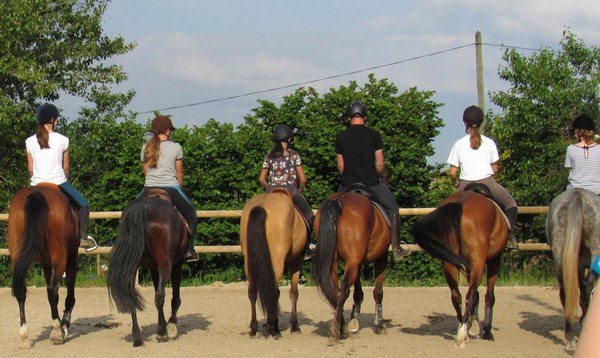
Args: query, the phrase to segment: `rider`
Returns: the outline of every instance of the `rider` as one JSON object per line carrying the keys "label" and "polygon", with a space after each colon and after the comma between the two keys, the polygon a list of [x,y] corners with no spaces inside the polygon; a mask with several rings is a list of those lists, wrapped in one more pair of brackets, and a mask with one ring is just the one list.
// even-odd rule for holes
{"label": "rider", "polygon": [[[495,181],[494,177],[498,171],[498,165],[499,157],[496,145],[494,141],[480,133],[480,127],[483,121],[483,111],[478,107],[473,105],[465,109],[463,116],[463,121],[467,135],[455,142],[450,153],[447,161],[450,165],[449,174],[457,192],[461,192],[470,183],[482,183],[488,187],[492,196],[502,204],[510,224],[509,239],[507,245],[507,250],[518,250],[518,243],[514,235],[518,210],[517,205],[511,194]],[[460,169],[460,176],[457,175]]]}
{"label": "rider", "polygon": [[382,183],[381,178],[385,167],[382,138],[378,133],[364,125],[367,118],[367,108],[361,101],[353,101],[347,107],[345,115],[350,123],[349,127],[337,135],[335,145],[337,156],[337,167],[341,177],[339,192],[343,191],[352,184],[359,183],[366,185],[372,193],[373,199],[384,207],[391,221],[391,241],[394,259],[398,261],[409,255],[411,250],[402,249],[400,238],[400,228],[399,207],[388,186]]}
{"label": "rider", "polygon": [[69,143],[69,138],[54,131],[59,122],[60,115],[57,107],[49,103],[39,106],[36,112],[36,119],[38,126],[35,134],[26,139],[27,162],[31,186],[46,182],[56,184],[69,200],[71,205],[75,208],[78,217],[80,237],[80,246],[88,252],[96,249],[97,245],[94,239],[86,234],[89,221],[89,205],[85,198],[68,182],[68,177],[70,168]]}
{"label": "rider", "polygon": [[580,114],[574,121],[572,126],[578,143],[572,144],[567,147],[564,166],[569,169],[569,184],[566,189],[577,188],[582,188],[587,189],[597,194],[600,194],[600,148],[594,140],[595,132],[595,126],[591,117],[586,114]]}
{"label": "rider", "polygon": [[[273,139],[274,144],[264,160],[259,178],[259,182],[268,193],[275,188],[285,188],[292,196],[293,203],[299,208],[307,222],[310,231],[312,227],[314,216],[312,209],[302,194],[307,182],[303,169],[301,158],[297,151],[289,148],[293,138],[293,131],[288,125],[279,125],[274,128]],[[307,249],[310,243],[310,237],[307,241]]]}
{"label": "rider", "polygon": [[200,259],[194,248],[194,241],[197,225],[197,215],[196,210],[191,201],[182,189],[183,185],[184,170],[183,159],[183,151],[181,145],[169,139],[174,129],[171,119],[167,116],[159,115],[152,120],[151,125],[152,137],[143,146],[141,150],[141,158],[145,181],[144,188],[139,196],[145,196],[151,188],[159,188],[168,192],[172,199],[173,204],[186,220],[190,230],[190,235],[188,239],[188,250],[185,256],[186,262],[195,262]]}

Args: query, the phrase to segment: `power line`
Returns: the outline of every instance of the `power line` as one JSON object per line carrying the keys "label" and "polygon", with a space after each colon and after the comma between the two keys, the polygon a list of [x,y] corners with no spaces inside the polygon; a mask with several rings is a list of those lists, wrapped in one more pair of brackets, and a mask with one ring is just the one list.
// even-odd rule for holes
{"label": "power line", "polygon": [[[389,63],[343,73],[320,78],[281,86],[268,89],[249,92],[242,94],[218,98],[187,104],[168,107],[140,112],[137,114],[146,114],[196,106],[229,100],[265,93],[272,92],[284,89],[306,85],[328,80],[360,73],[386,67],[394,66],[400,64],[435,56],[454,51],[475,45],[475,43],[469,43],[469,44],[453,47],[448,49],[442,50]],[[539,51],[538,49],[497,44],[482,43],[482,45],[524,50]]]}

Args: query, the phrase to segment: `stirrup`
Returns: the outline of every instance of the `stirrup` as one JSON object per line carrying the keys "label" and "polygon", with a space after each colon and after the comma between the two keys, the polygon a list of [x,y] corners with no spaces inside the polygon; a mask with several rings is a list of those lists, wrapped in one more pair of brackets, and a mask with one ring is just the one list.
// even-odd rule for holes
{"label": "stirrup", "polygon": [[400,245],[406,245],[407,243],[403,241],[399,243],[397,248],[392,250],[393,254],[393,257],[395,261],[400,261],[411,254],[412,253],[410,249],[405,249]]}
{"label": "stirrup", "polygon": [[200,259],[198,253],[194,251],[187,251],[184,257],[185,262],[188,263],[198,262]]}
{"label": "stirrup", "polygon": [[80,245],[78,245],[86,251],[86,252],[90,252],[97,249],[99,247],[98,246],[95,240],[90,236],[86,236],[85,238],[81,238],[80,241]]}

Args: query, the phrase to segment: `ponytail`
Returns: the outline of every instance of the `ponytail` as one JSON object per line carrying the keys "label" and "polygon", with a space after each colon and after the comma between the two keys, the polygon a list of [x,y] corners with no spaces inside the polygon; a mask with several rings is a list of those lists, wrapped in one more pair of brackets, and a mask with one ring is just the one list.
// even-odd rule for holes
{"label": "ponytail", "polygon": [[45,124],[39,124],[36,131],[36,135],[37,141],[41,149],[49,149],[49,133],[45,126]]}
{"label": "ponytail", "polygon": [[475,150],[476,150],[480,147],[481,143],[481,136],[479,126],[472,125],[474,126],[467,127],[469,128],[470,140],[470,147]]}
{"label": "ponytail", "polygon": [[154,133],[151,139],[147,143],[144,152],[144,160],[148,168],[156,168],[159,159],[160,153],[160,139],[158,134]]}

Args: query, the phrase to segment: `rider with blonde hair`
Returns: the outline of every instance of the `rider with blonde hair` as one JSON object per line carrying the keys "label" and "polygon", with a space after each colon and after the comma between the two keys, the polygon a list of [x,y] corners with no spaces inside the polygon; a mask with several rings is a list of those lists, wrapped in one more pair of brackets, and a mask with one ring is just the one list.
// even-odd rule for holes
{"label": "rider with blonde hair", "polygon": [[600,195],[600,148],[595,141],[595,124],[591,117],[586,114],[580,114],[573,122],[572,128],[578,142],[567,147],[564,165],[569,171],[569,184],[566,189],[577,188],[584,188]]}
{"label": "rider with blonde hair", "polygon": [[173,204],[186,220],[190,230],[188,245],[188,250],[185,257],[186,262],[194,262],[200,259],[194,248],[194,242],[197,225],[197,215],[195,207],[183,190],[184,169],[183,158],[183,151],[181,145],[170,140],[171,135],[174,129],[171,119],[168,116],[160,115],[153,119],[151,125],[152,137],[143,146],[141,150],[141,158],[145,181],[144,188],[140,196],[146,195],[151,188],[159,188],[164,190],[170,194]]}
{"label": "rider with blonde hair", "polygon": [[469,183],[480,183],[487,186],[491,194],[503,207],[510,224],[509,239],[507,245],[508,250],[518,250],[518,243],[514,235],[518,209],[515,201],[509,192],[496,182],[494,178],[498,171],[499,154],[495,142],[490,138],[481,134],[480,127],[483,122],[483,111],[478,107],[473,105],[464,110],[463,119],[466,135],[454,143],[447,161],[450,165],[449,175],[456,189],[455,192],[462,192]]}

